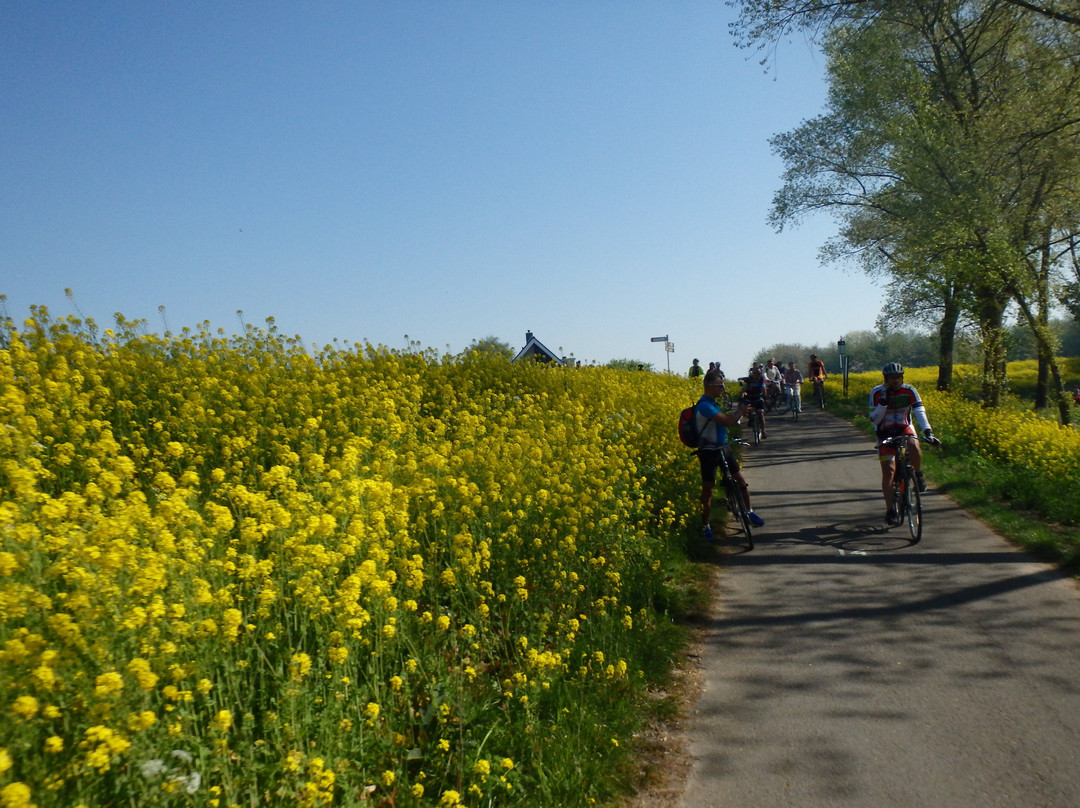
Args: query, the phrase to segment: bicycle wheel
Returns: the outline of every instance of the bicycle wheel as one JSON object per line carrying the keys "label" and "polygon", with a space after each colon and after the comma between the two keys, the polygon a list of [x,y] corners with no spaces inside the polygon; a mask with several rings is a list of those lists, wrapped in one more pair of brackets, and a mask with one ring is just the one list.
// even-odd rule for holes
{"label": "bicycle wheel", "polygon": [[728,478],[724,480],[729,511],[746,538],[748,549],[754,549],[754,545],[752,533],[752,528],[741,492],[735,480]]}
{"label": "bicycle wheel", "polygon": [[899,525],[904,522],[906,515],[906,494],[904,482],[904,473],[902,468],[896,471],[894,475],[893,490],[893,509],[895,510],[897,520],[895,524]]}
{"label": "bicycle wheel", "polygon": [[761,414],[755,411],[751,416],[753,425],[754,441],[754,445],[759,445],[761,440],[762,427],[761,424],[762,418]]}
{"label": "bicycle wheel", "polygon": [[825,409],[825,394],[823,381],[815,385],[816,389],[815,390],[816,397],[820,408]]}
{"label": "bicycle wheel", "polygon": [[913,544],[920,542],[922,528],[921,519],[922,515],[921,506],[921,499],[916,477],[914,472],[909,466],[906,471],[906,477],[904,503],[905,514]]}
{"label": "bicycle wheel", "polygon": [[775,399],[774,409],[777,415],[784,415],[788,410],[789,405],[788,402],[788,396],[783,394],[778,394]]}

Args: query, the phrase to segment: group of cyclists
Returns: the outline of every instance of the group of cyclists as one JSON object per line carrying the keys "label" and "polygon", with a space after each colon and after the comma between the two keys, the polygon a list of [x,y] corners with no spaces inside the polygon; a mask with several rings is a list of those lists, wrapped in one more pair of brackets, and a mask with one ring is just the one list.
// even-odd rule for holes
{"label": "group of cyclists", "polygon": [[[710,523],[712,499],[722,452],[742,495],[751,523],[759,528],[765,521],[752,509],[748,484],[727,438],[727,430],[753,410],[761,419],[761,438],[765,437],[764,413],[768,396],[786,395],[794,411],[801,409],[800,392],[804,377],[792,361],[786,369],[770,358],[765,365],[754,363],[747,376],[739,378],[742,388],[735,409],[725,412],[726,380],[718,362],[712,362],[706,371],[695,358],[689,374],[691,378],[703,376],[703,392],[694,409],[701,441],[696,453],[700,462],[702,480],[701,503],[704,538],[714,541]],[[883,383],[873,388],[869,397],[869,417],[875,427],[878,440],[882,490],[886,507],[885,522],[891,526],[899,523],[893,496],[893,478],[896,468],[896,449],[879,443],[886,438],[905,435],[912,437],[908,442],[908,457],[920,491],[926,490],[921,468],[922,456],[913,421],[929,444],[940,446],[940,442],[933,434],[921,397],[914,387],[904,382],[904,367],[891,361],[882,367]],[[817,383],[823,383],[828,374],[816,355],[811,355],[806,378]]]}
{"label": "group of cyclists", "polygon": [[[738,378],[741,388],[739,398],[749,401],[748,412],[756,413],[760,419],[762,439],[766,437],[765,414],[778,400],[783,400],[794,413],[801,412],[801,387],[806,378],[816,385],[823,384],[828,375],[824,363],[813,353],[808,364],[808,375],[804,377],[794,361],[789,362],[787,367],[770,357],[765,365],[757,362],[753,363],[747,376]],[[710,362],[707,372],[700,364],[700,360],[695,357],[688,374],[691,379],[713,372],[718,374],[722,399],[727,397],[726,379],[719,362]]]}

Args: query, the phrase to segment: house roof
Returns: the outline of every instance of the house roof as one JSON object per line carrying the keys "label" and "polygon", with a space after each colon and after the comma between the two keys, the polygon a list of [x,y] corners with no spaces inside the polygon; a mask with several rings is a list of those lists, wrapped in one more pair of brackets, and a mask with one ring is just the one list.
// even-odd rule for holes
{"label": "house roof", "polygon": [[562,364],[561,358],[537,340],[531,331],[526,331],[526,344],[514,357],[512,361],[516,362],[525,359],[534,359],[547,362],[554,362],[557,364]]}

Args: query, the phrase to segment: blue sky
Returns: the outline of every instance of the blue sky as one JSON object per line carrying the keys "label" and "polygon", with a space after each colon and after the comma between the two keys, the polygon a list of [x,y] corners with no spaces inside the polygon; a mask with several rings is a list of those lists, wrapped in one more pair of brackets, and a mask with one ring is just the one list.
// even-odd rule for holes
{"label": "blue sky", "polygon": [[[819,265],[816,252],[836,227],[826,216],[776,235],[765,222],[782,167],[766,141],[823,110],[822,58],[803,42],[783,43],[768,74],[755,54],[735,49],[727,29],[735,13],[721,2],[527,2],[520,0],[457,2],[214,2],[5,0],[0,9],[0,283],[8,314],[20,321],[36,303],[58,316],[75,312],[63,290],[71,288],[79,310],[107,327],[116,311],[157,331],[209,322],[230,332],[272,316],[281,330],[313,346],[369,341],[403,349],[409,340],[454,353],[490,334],[520,348],[529,329],[550,348],[589,363],[629,357],[682,371],[695,356],[741,370],[757,350],[778,342],[831,343],[849,331],[873,328],[882,293],[861,275]],[[665,334],[676,344],[670,357],[649,338]]]}

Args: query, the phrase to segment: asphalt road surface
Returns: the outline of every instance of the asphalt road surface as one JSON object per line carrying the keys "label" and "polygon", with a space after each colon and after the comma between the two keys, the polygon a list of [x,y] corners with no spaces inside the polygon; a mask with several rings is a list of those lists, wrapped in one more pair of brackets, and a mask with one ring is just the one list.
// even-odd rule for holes
{"label": "asphalt road surface", "polygon": [[735,534],[716,549],[724,556],[719,600],[705,633],[702,655],[704,687],[688,723],[693,764],[680,803],[687,808],[773,808],[777,806],[995,808],[1080,807],[1080,591],[1075,582],[1011,546],[931,486],[925,497],[922,543],[912,546],[906,526],[886,529],[878,463],[871,438],[820,410],[807,410],[797,424],[789,416],[769,420],[767,441],[745,451],[744,464],[755,508],[767,523],[755,532],[756,550],[744,553]]}

